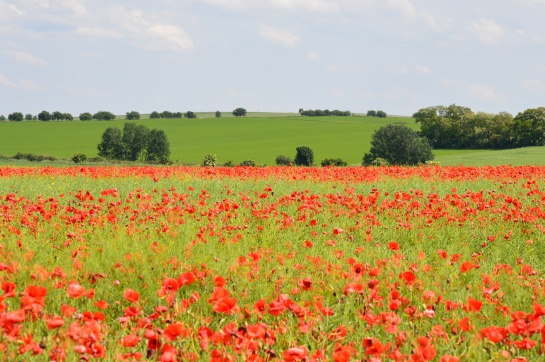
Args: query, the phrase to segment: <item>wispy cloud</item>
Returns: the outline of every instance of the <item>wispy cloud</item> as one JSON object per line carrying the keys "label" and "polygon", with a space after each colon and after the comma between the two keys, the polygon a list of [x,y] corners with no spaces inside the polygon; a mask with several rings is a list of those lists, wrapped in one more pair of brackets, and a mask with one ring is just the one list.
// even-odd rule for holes
{"label": "wispy cloud", "polygon": [[481,20],[470,22],[469,26],[469,30],[483,43],[487,45],[492,45],[492,46],[500,44],[505,37],[505,30],[501,27],[491,20],[479,19]]}
{"label": "wispy cloud", "polygon": [[259,30],[259,35],[264,39],[271,42],[287,47],[296,47],[299,42],[302,41],[302,37],[286,28],[277,28],[270,26],[266,26],[262,25]]}
{"label": "wispy cloud", "polygon": [[48,64],[47,61],[41,58],[35,56],[27,52],[17,51],[4,51],[5,54],[19,62],[27,64],[41,66],[45,66]]}

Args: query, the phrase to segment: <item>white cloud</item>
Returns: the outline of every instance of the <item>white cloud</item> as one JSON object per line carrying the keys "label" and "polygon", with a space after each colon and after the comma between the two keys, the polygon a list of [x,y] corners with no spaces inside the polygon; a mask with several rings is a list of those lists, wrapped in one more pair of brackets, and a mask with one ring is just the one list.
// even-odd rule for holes
{"label": "white cloud", "polygon": [[470,95],[474,98],[485,101],[489,102],[498,103],[502,103],[506,101],[506,96],[497,92],[494,88],[483,84],[474,84],[467,85],[467,90]]}
{"label": "white cloud", "polygon": [[254,0],[206,0],[207,3],[217,6],[235,10],[264,9],[277,9],[293,11],[303,10],[321,13],[337,12],[340,10],[339,1],[333,0],[262,0],[258,1]]}
{"label": "white cloud", "polygon": [[541,81],[536,79],[531,79],[533,80],[527,80],[520,83],[523,88],[532,92],[538,93],[545,94],[545,83]]}
{"label": "white cloud", "polygon": [[343,91],[338,89],[334,89],[329,92],[329,95],[334,98],[344,98],[344,96],[345,96]]}
{"label": "white cloud", "polygon": [[20,88],[26,90],[32,90],[30,91],[38,90],[39,88],[36,84],[29,80],[26,79],[22,79],[20,83]]}
{"label": "white cloud", "polygon": [[102,28],[98,27],[91,27],[81,26],[76,29],[76,33],[80,35],[96,38],[108,38],[113,39],[122,37],[121,33],[115,30]]}
{"label": "white cloud", "polygon": [[480,19],[479,21],[474,21],[470,22],[469,26],[469,30],[483,43],[489,45],[498,45],[505,37],[505,30],[501,27],[491,20]]}
{"label": "white cloud", "polygon": [[17,88],[17,84],[14,82],[8,79],[5,75],[1,74],[0,75],[0,85],[5,87],[12,88]]}
{"label": "white cloud", "polygon": [[395,74],[408,75],[409,73],[409,68],[405,66],[398,66],[400,67],[395,67],[391,69],[391,72]]}
{"label": "white cloud", "polygon": [[416,67],[415,65],[415,70],[418,74],[423,75],[427,75],[431,73],[431,69],[425,66],[421,65],[417,65]]}
{"label": "white cloud", "polygon": [[310,52],[307,54],[307,58],[312,61],[317,61],[321,58],[320,57],[319,53],[315,52]]}
{"label": "white cloud", "polygon": [[259,35],[263,38],[271,42],[276,43],[282,45],[286,47],[295,47],[302,39],[302,37],[298,35],[293,33],[289,30],[285,28],[277,28],[270,26],[261,26],[259,31]]}
{"label": "white cloud", "polygon": [[47,65],[47,61],[43,59],[26,52],[16,51],[4,51],[4,53],[11,57],[19,62],[20,62],[32,65],[45,66]]}

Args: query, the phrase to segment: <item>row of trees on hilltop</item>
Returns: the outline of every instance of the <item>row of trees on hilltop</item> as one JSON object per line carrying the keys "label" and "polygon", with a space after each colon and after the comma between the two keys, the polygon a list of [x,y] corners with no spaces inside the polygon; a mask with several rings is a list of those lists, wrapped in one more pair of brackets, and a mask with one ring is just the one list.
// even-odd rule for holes
{"label": "row of trees on hilltop", "polygon": [[421,124],[420,134],[428,139],[433,148],[445,148],[502,149],[531,146],[540,146],[545,145],[545,107],[529,109],[519,113],[514,118],[510,113],[504,112],[496,114],[482,112],[474,113],[470,108],[454,105],[447,106],[436,106],[421,109],[412,116]]}
{"label": "row of trees on hilltop", "polygon": [[[33,115],[29,113],[25,114],[24,116],[22,112],[14,112],[9,114],[7,120],[12,121],[18,122],[23,121],[34,121],[38,120],[43,121],[50,121],[54,120],[55,121],[60,120],[65,121],[73,121],[73,116],[69,113],[63,113],[58,111],[50,112],[46,111],[42,111],[37,115]],[[4,121],[7,119],[2,115],[0,115],[0,121]]]}
{"label": "row of trees on hilltop", "polygon": [[323,110],[318,109],[314,110],[305,110],[301,108],[299,110],[299,114],[303,116],[317,117],[324,116],[351,116],[352,114],[349,110],[345,111],[335,110],[331,111],[327,109]]}

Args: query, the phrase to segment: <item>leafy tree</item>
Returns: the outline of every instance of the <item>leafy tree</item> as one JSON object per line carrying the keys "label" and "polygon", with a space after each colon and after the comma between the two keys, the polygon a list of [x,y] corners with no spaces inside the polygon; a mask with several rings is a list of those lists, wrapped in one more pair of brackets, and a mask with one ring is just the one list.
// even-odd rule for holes
{"label": "leafy tree", "polygon": [[372,136],[370,152],[364,155],[362,165],[371,165],[375,159],[381,158],[394,165],[416,165],[425,163],[426,161],[433,160],[434,156],[430,145],[426,138],[419,136],[417,132],[404,125],[395,125],[391,124],[377,129]]}
{"label": "leafy tree", "polygon": [[377,113],[375,110],[370,110],[367,112],[367,116],[376,117]]}
{"label": "leafy tree", "polygon": [[149,133],[146,143],[146,160],[151,161],[157,161],[163,164],[167,164],[170,154],[170,146],[165,133],[163,130],[152,129]]}
{"label": "leafy tree", "polygon": [[194,112],[190,111],[187,111],[185,115],[186,118],[197,118],[197,116]]}
{"label": "leafy tree", "polygon": [[32,120],[35,120],[33,121],[38,120],[38,118],[35,114],[32,118]]}
{"label": "leafy tree", "polygon": [[154,111],[152,112],[151,112],[149,117],[151,118],[149,119],[155,119],[160,118],[160,116],[159,112],[155,111]]}
{"label": "leafy tree", "polygon": [[545,107],[539,107],[541,108],[528,109],[523,112],[517,114],[517,115],[514,119],[513,131],[516,144],[518,147],[535,146],[541,146],[545,145]]}
{"label": "leafy tree", "polygon": [[339,158],[334,159],[332,158],[327,158],[321,161],[321,165],[322,167],[331,166],[337,166],[342,167],[347,166],[347,162]]}
{"label": "leafy tree", "polygon": [[312,150],[308,147],[306,146],[296,147],[296,155],[294,159],[295,164],[299,166],[312,166],[314,162],[314,154]]}
{"label": "leafy tree", "polygon": [[132,161],[140,160],[144,160],[144,152],[146,147],[148,135],[149,135],[150,131],[146,126],[128,122],[124,124],[122,139],[123,148],[124,154],[124,159]]}
{"label": "leafy tree", "polygon": [[206,155],[203,161],[203,162],[202,166],[209,167],[215,167],[217,162],[217,158],[215,154],[208,154],[210,155]]}
{"label": "leafy tree", "polygon": [[101,121],[102,120],[115,120],[116,116],[112,113],[107,111],[99,111],[93,115],[93,119]]}
{"label": "leafy tree", "polygon": [[51,119],[54,120],[63,120],[64,118],[64,114],[59,111],[54,111],[51,116]]}
{"label": "leafy tree", "polygon": [[31,121],[33,117],[32,114],[26,114],[24,119],[28,121]]}
{"label": "leafy tree", "polygon": [[239,165],[239,166],[248,167],[255,167],[256,165],[255,161],[251,160],[246,160],[242,161]]}
{"label": "leafy tree", "polygon": [[275,160],[276,165],[287,166],[289,166],[293,164],[293,160],[290,158],[286,156],[282,155],[278,155]]}
{"label": "leafy tree", "polygon": [[217,118],[221,118],[222,116],[221,112],[219,110],[215,112],[215,117]]}
{"label": "leafy tree", "polygon": [[81,113],[79,116],[80,121],[91,121],[93,117],[91,113],[87,112],[83,112],[85,113]]}
{"label": "leafy tree", "polygon": [[173,118],[181,118],[179,119],[183,118],[183,113],[181,112],[174,112],[173,114]]}
{"label": "leafy tree", "polygon": [[376,112],[376,116],[380,118],[386,118],[387,116],[386,112],[382,111],[383,110],[379,110]]}
{"label": "leafy tree", "polygon": [[6,119],[7,118],[3,115],[0,115],[0,121],[5,121]]}
{"label": "leafy tree", "polygon": [[298,113],[302,114],[300,113],[304,112],[304,109],[303,108],[299,108]]}
{"label": "leafy tree", "polygon": [[123,151],[122,134],[120,129],[116,127],[108,127],[102,135],[102,140],[97,147],[99,152],[99,156],[110,159],[123,159]]}
{"label": "leafy tree", "polygon": [[24,118],[23,114],[20,112],[14,112],[8,115],[8,120],[11,121],[16,121],[18,122],[23,120]]}
{"label": "leafy tree", "polygon": [[163,118],[168,119],[173,118],[173,113],[169,111],[164,111],[160,113],[160,118]]}
{"label": "leafy tree", "polygon": [[38,119],[41,121],[50,121],[52,119],[52,115],[47,111],[44,110],[38,114]]}
{"label": "leafy tree", "polygon": [[78,153],[80,154],[76,154],[72,157],[72,161],[75,163],[79,163],[84,162],[87,160],[87,155],[82,153]]}
{"label": "leafy tree", "polygon": [[68,113],[64,113],[63,116],[64,119],[68,121],[72,121],[73,119],[73,118],[72,114]]}
{"label": "leafy tree", "polygon": [[130,112],[126,112],[126,119],[129,120],[136,120],[140,119],[140,113],[136,111],[132,111]]}
{"label": "leafy tree", "polygon": [[232,112],[233,116],[238,117],[246,116],[247,112],[245,108],[237,108]]}

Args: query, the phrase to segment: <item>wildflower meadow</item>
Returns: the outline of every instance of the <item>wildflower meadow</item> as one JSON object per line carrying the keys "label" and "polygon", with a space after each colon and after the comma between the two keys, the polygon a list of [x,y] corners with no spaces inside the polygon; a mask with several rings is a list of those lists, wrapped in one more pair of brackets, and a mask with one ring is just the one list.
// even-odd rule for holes
{"label": "wildflower meadow", "polygon": [[230,361],[532,361],[545,359],[545,167],[421,167],[344,167],[340,168],[252,167],[215,168],[197,167],[1,167],[0,177],[0,360],[72,361],[77,360]]}

